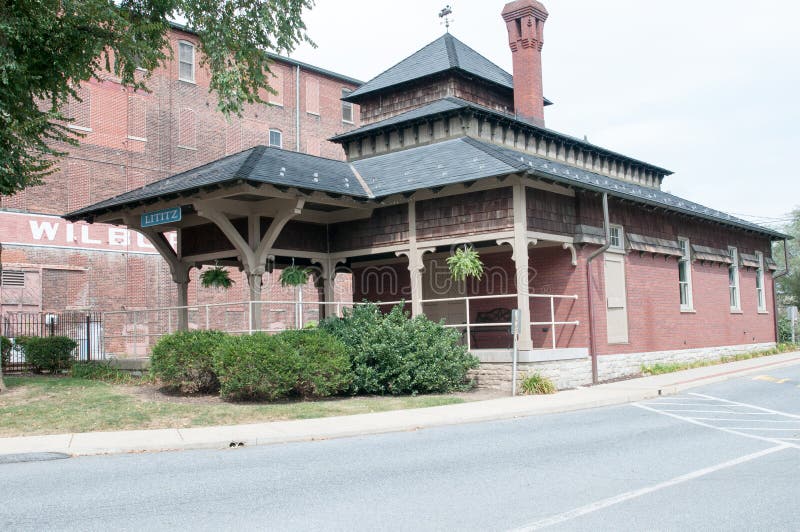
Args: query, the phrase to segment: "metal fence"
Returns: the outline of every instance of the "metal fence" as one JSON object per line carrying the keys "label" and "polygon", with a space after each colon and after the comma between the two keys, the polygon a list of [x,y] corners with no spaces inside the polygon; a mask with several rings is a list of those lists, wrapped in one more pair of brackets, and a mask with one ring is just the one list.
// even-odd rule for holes
{"label": "metal fence", "polygon": [[105,359],[105,354],[103,344],[103,318],[101,313],[83,312],[65,312],[63,313],[6,313],[2,315],[0,334],[10,339],[13,345],[8,357],[3,357],[3,371],[26,371],[29,367],[22,351],[16,343],[17,339],[21,337],[67,336],[76,342],[77,346],[73,353],[74,359],[84,361]]}

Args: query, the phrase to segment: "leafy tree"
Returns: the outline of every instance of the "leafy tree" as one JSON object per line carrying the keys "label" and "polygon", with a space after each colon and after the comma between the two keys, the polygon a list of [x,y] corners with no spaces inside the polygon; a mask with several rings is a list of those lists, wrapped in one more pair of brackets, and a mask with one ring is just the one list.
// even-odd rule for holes
{"label": "leafy tree", "polygon": [[313,0],[80,0],[0,0],[0,194],[11,195],[28,186],[41,183],[43,177],[55,171],[56,160],[65,154],[64,149],[78,144],[79,135],[66,127],[65,107],[70,98],[77,98],[76,85],[96,77],[104,70],[113,72],[125,86],[138,90],[146,90],[148,75],[137,74],[137,66],[152,71],[173,57],[167,36],[172,20],[182,20],[199,38],[202,64],[210,68],[210,89],[217,94],[219,110],[226,114],[240,114],[245,104],[260,103],[259,92],[269,91],[269,52],[288,53],[301,42],[310,42],[301,18],[302,10],[313,6]]}
{"label": "leafy tree", "polygon": [[[776,281],[780,300],[783,304],[790,305],[800,305],[800,208],[793,210],[791,217],[793,219],[782,230],[787,234],[795,238],[787,242],[789,254],[789,263],[790,273]],[[783,244],[782,242],[775,245],[773,252],[775,259],[781,270],[784,268],[784,257]]]}

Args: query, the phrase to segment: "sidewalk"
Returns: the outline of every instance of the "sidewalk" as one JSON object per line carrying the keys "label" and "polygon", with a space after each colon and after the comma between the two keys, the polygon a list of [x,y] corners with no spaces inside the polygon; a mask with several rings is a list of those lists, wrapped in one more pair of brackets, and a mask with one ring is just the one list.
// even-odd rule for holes
{"label": "sidewalk", "polygon": [[82,455],[229,447],[232,442],[241,442],[248,446],[307,441],[422,429],[433,427],[562,412],[619,404],[673,394],[689,388],[718,382],[745,375],[800,363],[800,351],[754,359],[560,392],[554,395],[513,397],[418,409],[313,419],[230,426],[109,432],[97,432],[25,437],[0,438],[0,455],[39,452],[53,452]]}

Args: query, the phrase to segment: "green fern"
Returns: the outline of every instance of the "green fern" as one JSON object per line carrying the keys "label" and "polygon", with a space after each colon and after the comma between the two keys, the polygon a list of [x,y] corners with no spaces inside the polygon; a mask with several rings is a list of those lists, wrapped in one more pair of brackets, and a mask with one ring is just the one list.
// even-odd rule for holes
{"label": "green fern", "polygon": [[446,259],[453,280],[458,281],[463,281],[468,277],[479,279],[483,276],[484,270],[484,266],[477,251],[471,246],[467,247],[466,245],[462,248],[458,248],[453,255]]}
{"label": "green fern", "polygon": [[203,272],[200,277],[202,286],[206,288],[218,288],[229,289],[235,282],[231,279],[227,270],[219,266],[214,266],[214,267]]}
{"label": "green fern", "polygon": [[297,266],[293,264],[283,269],[280,276],[280,282],[283,287],[298,286],[305,285],[311,272],[310,269]]}

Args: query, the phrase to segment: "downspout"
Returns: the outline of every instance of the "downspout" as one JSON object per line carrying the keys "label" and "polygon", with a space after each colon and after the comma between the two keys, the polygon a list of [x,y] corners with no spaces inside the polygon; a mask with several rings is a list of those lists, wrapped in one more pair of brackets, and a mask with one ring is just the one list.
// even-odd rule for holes
{"label": "downspout", "polygon": [[300,129],[300,120],[301,116],[300,111],[300,87],[301,71],[299,63],[296,67],[296,75],[295,108],[295,122],[296,144],[296,151],[299,152],[301,151]]}
{"label": "downspout", "polygon": [[608,199],[608,194],[603,192],[603,217],[605,240],[605,244],[588,256],[586,265],[588,294],[587,298],[589,309],[589,329],[590,339],[589,339],[592,368],[592,384],[598,384],[598,367],[596,341],[593,296],[593,279],[591,273],[591,264],[594,259],[606,251],[611,246],[610,233]]}
{"label": "downspout", "polygon": [[776,344],[780,342],[779,333],[778,299],[777,296],[777,285],[776,280],[788,275],[790,271],[789,260],[789,255],[787,243],[787,239],[783,238],[784,258],[784,270],[772,276],[773,283],[773,296],[775,331]]}

